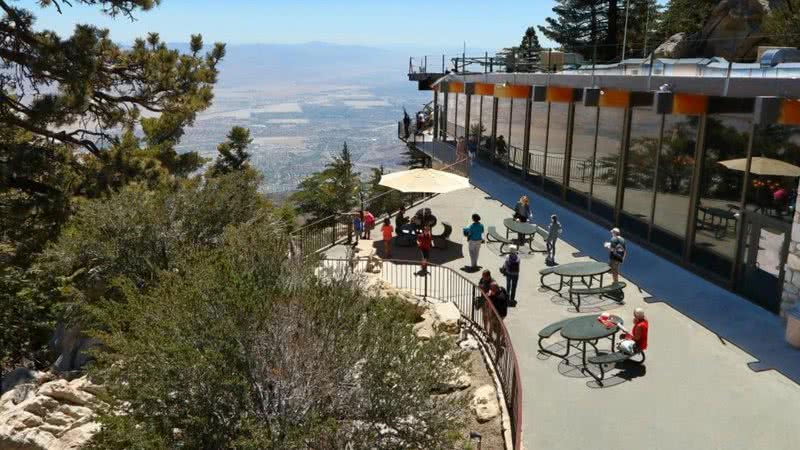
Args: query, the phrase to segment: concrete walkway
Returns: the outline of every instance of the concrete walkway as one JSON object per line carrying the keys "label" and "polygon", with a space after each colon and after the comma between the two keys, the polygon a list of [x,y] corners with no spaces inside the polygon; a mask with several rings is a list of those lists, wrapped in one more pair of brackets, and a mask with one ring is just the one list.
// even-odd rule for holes
{"label": "concrete walkway", "polygon": [[[746,367],[752,357],[664,302],[646,304],[645,295],[629,278],[625,306],[589,298],[579,314],[562,298],[539,287],[537,271],[545,266],[542,254],[524,256],[516,308],[511,308],[506,321],[518,356],[523,382],[523,438],[526,449],[582,449],[599,447],[665,449],[797,449],[796,431],[800,414],[800,386],[775,371],[755,372]],[[557,358],[545,358],[537,352],[538,330],[554,321],[605,310],[623,317],[629,325],[634,307],[645,307],[651,324],[650,345],[646,366],[626,368],[622,375],[607,379],[606,387],[600,389],[594,381]],[[465,264],[466,246],[459,228],[467,224],[473,211],[482,214],[484,225],[494,225],[503,232],[502,219],[512,214],[509,209],[480,189],[470,189],[439,196],[426,203],[438,218],[454,225],[453,246],[464,249],[444,264],[457,270]],[[580,217],[562,213],[566,240],[581,242],[581,250],[563,241],[557,246],[557,261],[561,263],[587,259],[583,251],[604,260],[602,244],[606,237],[602,230],[587,236],[586,225],[576,222]],[[496,244],[486,244],[481,251],[480,264],[499,276],[497,269],[503,262]],[[664,285],[671,285],[680,293],[685,281],[663,263],[647,268],[649,273],[664,274]],[[633,245],[622,274],[638,274],[642,250]],[[537,196],[532,199],[538,222],[551,212],[559,212]],[[718,316],[731,317],[730,308],[719,307]],[[509,189],[507,195],[516,198],[521,191]],[[464,274],[476,282],[479,274]]]}

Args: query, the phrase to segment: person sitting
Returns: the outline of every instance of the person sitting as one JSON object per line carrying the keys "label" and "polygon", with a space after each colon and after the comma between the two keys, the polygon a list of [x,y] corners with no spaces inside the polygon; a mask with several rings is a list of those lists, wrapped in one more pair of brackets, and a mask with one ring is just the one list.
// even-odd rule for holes
{"label": "person sitting", "polygon": [[495,142],[495,150],[497,155],[501,157],[504,156],[507,150],[506,147],[506,143],[503,136],[501,135],[499,136],[498,136]]}
{"label": "person sitting", "polygon": [[624,332],[621,336],[622,341],[618,345],[618,349],[624,353],[631,355],[645,351],[648,345],[648,338],[649,324],[645,316],[645,311],[641,308],[635,308],[634,313],[633,328],[630,332],[626,330],[621,326],[618,327]]}
{"label": "person sitting", "polygon": [[527,222],[532,215],[529,199],[525,194],[519,200],[515,206],[513,218],[518,221],[523,222]]}
{"label": "person sitting", "polygon": [[490,292],[488,296],[499,316],[504,319],[507,315],[508,307],[508,296],[506,290],[498,285],[495,281],[490,284]]}

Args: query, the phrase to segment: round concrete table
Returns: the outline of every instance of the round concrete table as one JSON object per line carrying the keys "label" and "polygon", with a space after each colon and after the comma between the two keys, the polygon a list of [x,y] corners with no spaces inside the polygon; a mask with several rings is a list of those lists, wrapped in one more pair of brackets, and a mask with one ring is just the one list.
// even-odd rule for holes
{"label": "round concrete table", "polygon": [[616,334],[619,330],[619,325],[623,324],[623,319],[614,315],[610,315],[610,320],[617,325],[612,327],[607,327],[598,320],[599,315],[591,315],[576,318],[566,323],[560,333],[568,342],[575,341],[582,343],[582,358],[583,368],[586,368],[586,344],[589,343],[598,352],[596,343],[599,339],[611,337],[611,352],[614,352],[614,347]]}
{"label": "round concrete table", "polygon": [[580,278],[585,281],[588,276],[589,280],[589,287],[594,278],[599,276],[600,287],[602,286],[604,274],[610,271],[610,266],[606,263],[594,261],[580,261],[559,265],[553,268],[553,273],[560,276],[559,292],[564,286],[564,278],[568,278],[569,287],[573,288],[573,279]]}
{"label": "round concrete table", "polygon": [[516,242],[518,246],[524,245],[527,241],[530,251],[535,251],[532,246],[533,238],[537,230],[537,226],[534,224],[526,222],[519,222],[511,218],[507,218],[502,222],[506,228],[506,238],[508,238],[509,231],[513,232],[517,234],[517,238]]}

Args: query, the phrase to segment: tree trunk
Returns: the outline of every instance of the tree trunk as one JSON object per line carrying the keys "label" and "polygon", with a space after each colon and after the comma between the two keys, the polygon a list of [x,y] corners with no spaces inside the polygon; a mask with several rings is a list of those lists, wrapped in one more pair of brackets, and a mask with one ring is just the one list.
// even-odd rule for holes
{"label": "tree trunk", "polygon": [[618,17],[619,13],[618,4],[618,0],[608,0],[608,19],[606,40],[603,54],[605,55],[605,59],[609,61],[617,59],[618,51],[617,45],[618,41]]}

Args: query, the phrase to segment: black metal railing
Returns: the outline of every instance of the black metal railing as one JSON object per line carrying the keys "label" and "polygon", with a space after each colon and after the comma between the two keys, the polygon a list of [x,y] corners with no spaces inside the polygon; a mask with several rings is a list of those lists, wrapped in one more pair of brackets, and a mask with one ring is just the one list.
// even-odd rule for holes
{"label": "black metal railing", "polygon": [[[512,344],[510,336],[501,318],[487,296],[472,282],[456,271],[448,267],[429,264],[427,277],[417,275],[421,267],[418,261],[383,260],[380,275],[382,279],[396,288],[407,290],[424,299],[452,303],[458,308],[462,318],[475,330],[479,332],[501,385],[511,424],[513,449],[521,449],[522,412],[521,408],[522,400],[521,376],[517,357]],[[369,262],[369,257],[346,259],[323,259],[322,264],[329,269],[365,273]]]}

